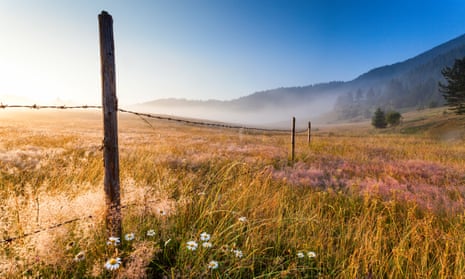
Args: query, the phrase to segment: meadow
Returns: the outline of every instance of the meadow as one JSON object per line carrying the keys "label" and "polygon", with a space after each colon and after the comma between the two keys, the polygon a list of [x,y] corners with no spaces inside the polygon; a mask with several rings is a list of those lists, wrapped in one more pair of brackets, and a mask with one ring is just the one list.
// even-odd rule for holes
{"label": "meadow", "polygon": [[[401,127],[376,131],[367,123],[345,126],[316,128],[309,146],[305,133],[297,135],[296,162],[290,162],[290,134],[201,127],[160,120],[142,120],[137,116],[120,114],[119,123],[123,232],[122,239],[110,241],[105,234],[104,209],[101,112],[96,111],[1,110],[0,118],[0,278],[465,278],[465,272],[465,173],[465,146],[458,118],[439,123],[430,121],[436,117],[446,117],[439,110],[421,114],[407,114]],[[452,122],[457,124],[453,130],[448,124]]]}

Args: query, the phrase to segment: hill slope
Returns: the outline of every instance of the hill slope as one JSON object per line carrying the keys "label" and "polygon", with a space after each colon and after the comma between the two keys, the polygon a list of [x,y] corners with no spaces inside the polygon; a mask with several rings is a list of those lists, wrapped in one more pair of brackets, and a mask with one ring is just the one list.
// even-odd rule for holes
{"label": "hill slope", "polygon": [[421,54],[405,61],[373,69],[348,82],[333,82],[297,87],[280,88],[258,92],[230,101],[196,101],[172,99],[157,100],[139,105],[139,108],[143,108],[148,111],[192,117],[204,118],[248,124],[272,124],[289,118],[293,116],[307,120],[316,118],[320,115],[331,113],[340,120],[351,120],[359,118],[369,118],[375,108],[380,107],[387,109],[399,109],[437,106],[443,104],[443,99],[437,88],[438,81],[442,80],[441,71],[444,67],[452,65],[456,59],[465,57],[465,34]]}

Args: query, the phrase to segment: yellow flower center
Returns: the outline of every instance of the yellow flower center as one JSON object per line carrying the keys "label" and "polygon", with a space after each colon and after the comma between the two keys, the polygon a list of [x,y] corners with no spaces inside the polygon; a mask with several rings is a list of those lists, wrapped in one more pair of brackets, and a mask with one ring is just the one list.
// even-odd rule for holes
{"label": "yellow flower center", "polygon": [[113,258],[111,258],[109,262],[112,266],[113,265],[117,264],[117,260]]}

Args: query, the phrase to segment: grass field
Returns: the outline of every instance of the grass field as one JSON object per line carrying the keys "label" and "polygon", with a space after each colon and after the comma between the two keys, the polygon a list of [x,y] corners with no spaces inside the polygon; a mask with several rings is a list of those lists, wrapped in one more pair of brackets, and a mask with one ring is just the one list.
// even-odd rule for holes
{"label": "grass field", "polygon": [[296,163],[290,163],[290,135],[188,126],[160,120],[149,120],[151,126],[136,116],[120,114],[120,148],[123,236],[118,245],[107,241],[104,224],[102,129],[100,112],[80,111],[0,110],[0,240],[16,239],[0,243],[0,278],[465,278],[465,272],[465,171],[465,150],[462,120],[438,109],[405,114],[401,127],[376,131],[366,124],[317,127],[308,146],[305,134],[297,136]]}

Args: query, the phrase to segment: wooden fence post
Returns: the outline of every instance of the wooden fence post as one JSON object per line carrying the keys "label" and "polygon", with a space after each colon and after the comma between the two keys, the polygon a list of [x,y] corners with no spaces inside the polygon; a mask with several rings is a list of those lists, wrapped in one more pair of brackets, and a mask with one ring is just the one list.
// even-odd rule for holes
{"label": "wooden fence post", "polygon": [[308,144],[312,143],[311,142],[311,123],[309,120],[308,125]]}
{"label": "wooden fence post", "polygon": [[122,229],[121,220],[122,222],[120,198],[119,162],[118,141],[118,135],[117,114],[118,110],[116,94],[114,46],[113,27],[113,19],[105,10],[98,16],[99,22],[100,55],[101,61],[102,93],[102,100],[104,132],[103,149],[105,174],[104,177],[104,185],[106,208],[106,223],[108,236],[121,237]]}
{"label": "wooden fence post", "polygon": [[291,162],[294,163],[295,155],[295,117],[293,117],[292,120],[292,126],[291,143],[292,147],[291,148]]}

